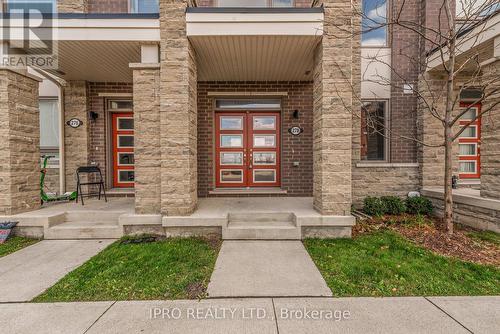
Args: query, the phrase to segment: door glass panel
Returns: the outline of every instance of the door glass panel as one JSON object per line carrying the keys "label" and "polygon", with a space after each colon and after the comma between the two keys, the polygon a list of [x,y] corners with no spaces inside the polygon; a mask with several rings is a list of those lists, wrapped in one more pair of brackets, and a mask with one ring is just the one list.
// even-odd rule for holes
{"label": "door glass panel", "polygon": [[243,182],[243,170],[221,170],[221,182],[226,183],[239,183]]}
{"label": "door glass panel", "polygon": [[221,135],[221,147],[226,148],[232,148],[236,147],[238,148],[243,147],[243,139],[242,135]]}
{"label": "door glass panel", "polygon": [[134,165],[135,162],[133,153],[119,153],[118,156],[118,165],[123,166],[130,165]]}
{"label": "door glass panel", "polygon": [[118,138],[118,146],[119,148],[130,147],[134,147],[134,136],[128,135],[119,135]]}
{"label": "door glass panel", "polygon": [[476,118],[476,114],[477,110],[476,108],[471,108],[464,114],[461,117],[462,120],[474,120]]}
{"label": "door glass panel", "polygon": [[220,164],[223,165],[242,165],[243,163],[243,153],[241,152],[222,152],[220,155]]}
{"label": "door glass panel", "polygon": [[460,135],[461,138],[476,138],[476,127],[474,126],[470,126],[464,130]]}
{"label": "door glass panel", "polygon": [[275,147],[276,142],[275,139],[275,135],[254,135],[254,139],[253,146],[256,147]]}
{"label": "door glass panel", "polygon": [[462,156],[475,156],[476,154],[476,145],[474,144],[459,144],[460,152],[459,154]]}
{"label": "door glass panel", "polygon": [[475,174],[476,172],[476,165],[474,161],[468,162],[470,161],[462,161],[459,163],[460,167],[460,173],[469,174]]}
{"label": "door glass panel", "polygon": [[253,129],[256,130],[275,130],[276,128],[276,117],[274,116],[257,116],[253,117]]}
{"label": "door glass panel", "polygon": [[118,130],[133,130],[134,128],[134,119],[132,118],[118,118]]}
{"label": "door glass panel", "polygon": [[259,183],[271,183],[276,181],[276,171],[274,170],[269,169],[261,170],[256,169],[253,173],[254,178],[254,182]]}
{"label": "door glass panel", "polygon": [[275,165],[276,163],[276,153],[274,152],[254,152],[253,155],[253,163],[256,165]]}
{"label": "door glass panel", "polygon": [[135,175],[134,171],[124,170],[120,171],[119,172],[119,182],[134,182],[135,176]]}
{"label": "door glass panel", "polygon": [[223,130],[243,130],[243,117],[227,116],[222,116],[224,117],[220,117],[220,129]]}

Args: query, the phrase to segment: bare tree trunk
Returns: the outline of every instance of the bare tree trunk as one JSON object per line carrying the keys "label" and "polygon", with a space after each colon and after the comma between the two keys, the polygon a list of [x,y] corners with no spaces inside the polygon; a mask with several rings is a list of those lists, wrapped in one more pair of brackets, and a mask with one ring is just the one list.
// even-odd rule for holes
{"label": "bare tree trunk", "polygon": [[453,207],[452,184],[452,153],[453,149],[452,132],[452,128],[447,123],[445,127],[445,174],[444,197],[444,212],[443,221],[445,225],[446,230],[449,234],[453,234],[454,227],[453,224]]}

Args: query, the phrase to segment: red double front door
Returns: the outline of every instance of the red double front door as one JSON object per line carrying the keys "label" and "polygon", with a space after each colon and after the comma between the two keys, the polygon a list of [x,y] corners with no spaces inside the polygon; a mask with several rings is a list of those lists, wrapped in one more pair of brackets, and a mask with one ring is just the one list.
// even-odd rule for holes
{"label": "red double front door", "polygon": [[220,188],[227,187],[280,187],[280,114],[275,112],[260,112],[222,112],[216,113],[216,186]]}

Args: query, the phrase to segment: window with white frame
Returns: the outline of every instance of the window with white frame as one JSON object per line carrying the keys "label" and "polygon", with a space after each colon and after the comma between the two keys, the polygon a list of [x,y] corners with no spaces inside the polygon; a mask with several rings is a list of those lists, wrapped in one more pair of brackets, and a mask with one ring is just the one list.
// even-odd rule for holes
{"label": "window with white frame", "polygon": [[130,0],[130,12],[133,13],[145,13],[143,14],[152,13],[159,13],[159,0]]}
{"label": "window with white frame", "polygon": [[59,121],[59,114],[58,99],[40,99],[39,104],[39,108],[40,116],[39,114],[40,130],[40,151],[42,156],[46,155],[55,157],[49,160],[49,166],[54,167],[59,165],[59,146],[60,142]]}
{"label": "window with white frame", "polygon": [[379,47],[387,46],[387,0],[363,0],[362,5],[362,36],[361,40],[362,46]]}
{"label": "window with white frame", "polygon": [[361,160],[376,161],[385,161],[387,158],[387,101],[363,101],[361,124],[362,122],[361,137]]}

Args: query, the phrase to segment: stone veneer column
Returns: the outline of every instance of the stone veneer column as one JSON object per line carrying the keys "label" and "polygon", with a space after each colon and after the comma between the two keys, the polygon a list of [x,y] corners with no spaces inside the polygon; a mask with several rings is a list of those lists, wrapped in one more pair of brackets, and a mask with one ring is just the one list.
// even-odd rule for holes
{"label": "stone veneer column", "polygon": [[161,40],[160,61],[161,65],[160,76],[161,168],[161,204],[162,214],[171,216],[180,215],[189,215],[195,210],[197,203],[197,85],[197,71],[194,51],[187,38],[185,14],[187,5],[187,0],[166,0],[160,2],[160,18]]}
{"label": "stone veneer column", "polygon": [[323,1],[325,17],[324,22],[324,33],[322,41],[315,51],[314,59],[315,63],[314,74],[313,149],[313,182],[314,208],[324,215],[350,215],[352,187],[351,183],[352,129],[352,89],[350,84],[352,72],[353,48],[356,44],[352,38],[352,10],[350,1],[339,0]]}
{"label": "stone veneer column", "polygon": [[[432,105],[439,114],[444,116],[445,105],[446,103],[444,93],[446,89],[446,79],[443,73],[435,72],[427,72],[420,75],[418,85],[419,93],[422,98],[418,100],[417,119],[417,125],[418,139],[427,145],[440,145],[444,140],[444,128],[441,122],[430,113],[428,105]],[[436,147],[418,145],[418,159],[420,166],[420,184],[422,188],[429,187],[444,186],[445,165],[444,164],[445,150],[444,146]],[[453,143],[452,164],[453,174],[458,176],[458,140]],[[427,103],[424,103],[424,98]]]}
{"label": "stone veneer column", "polygon": [[[66,191],[76,191],[76,169],[81,166],[85,166],[89,164],[90,141],[89,134],[88,101],[87,85],[85,81],[69,81],[64,89],[64,123],[65,130],[64,132]],[[81,120],[84,124],[77,128],[72,128],[65,123],[74,118]]]}
{"label": "stone veneer column", "polygon": [[[481,196],[500,199],[500,104],[493,107],[492,111],[482,118],[481,158]],[[494,84],[490,85],[485,89],[489,91],[500,88],[500,83],[498,79],[500,76],[500,61],[497,61],[484,67],[483,74],[487,79],[497,78]],[[500,94],[497,93],[486,99],[483,103],[483,108],[490,108],[491,104],[500,100]]]}
{"label": "stone veneer column", "polygon": [[40,140],[38,90],[40,80],[28,75],[21,74],[7,69],[0,69],[0,203],[0,215],[11,215],[36,209],[40,206],[40,190],[39,186],[40,168],[40,157],[39,144]]}
{"label": "stone veneer column", "polygon": [[57,7],[58,13],[87,13],[88,11],[88,0],[57,0]]}
{"label": "stone veneer column", "polygon": [[137,214],[159,214],[161,211],[161,171],[160,138],[161,131],[160,124],[160,68],[159,64],[131,64],[133,71],[133,90],[134,112],[135,136],[135,210]]}

